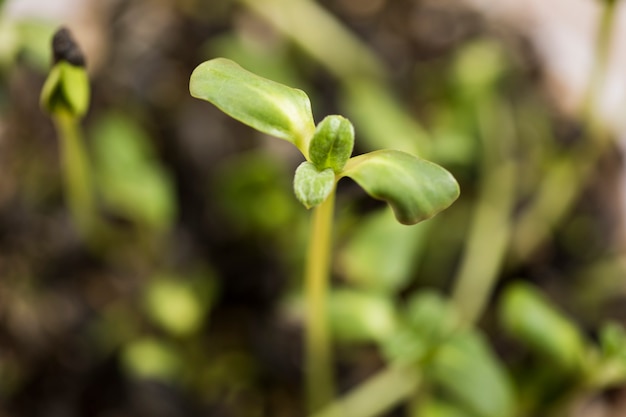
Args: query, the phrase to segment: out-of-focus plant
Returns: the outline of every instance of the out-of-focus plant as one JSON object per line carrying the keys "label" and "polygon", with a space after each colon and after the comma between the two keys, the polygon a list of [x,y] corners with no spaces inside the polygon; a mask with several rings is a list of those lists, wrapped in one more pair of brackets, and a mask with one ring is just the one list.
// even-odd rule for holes
{"label": "out-of-focus plant", "polygon": [[446,170],[435,164],[401,151],[383,149],[351,158],[354,142],[354,128],[347,119],[336,115],[328,116],[315,126],[309,100],[305,93],[248,72],[232,61],[218,57],[199,65],[190,77],[190,91],[193,96],[211,102],[228,115],[262,132],[288,141],[296,146],[306,159],[296,170],[293,184],[297,199],[307,208],[314,208],[305,281],[307,298],[307,324],[306,353],[307,395],[310,411],[315,411],[330,402],[334,394],[329,337],[325,315],[332,240],[332,227],[336,184],[343,177],[351,178],[373,197],[387,202],[393,209],[398,221],[405,224],[414,224],[427,219],[449,206],[459,195],[458,184]]}
{"label": "out-of-focus plant", "polygon": [[61,141],[62,162],[65,194],[68,206],[81,234],[86,238],[91,234],[96,226],[97,219],[91,169],[88,159],[80,126],[80,122],[88,110],[90,98],[90,89],[88,76],[85,67],[85,59],[82,52],[67,28],[61,28],[55,34],[52,41],[54,64],[42,89],[40,101],[42,106],[50,115],[53,119]]}
{"label": "out-of-focus plant", "polygon": [[112,112],[99,118],[93,129],[93,157],[87,152],[81,121],[89,109],[90,87],[83,54],[67,28],[60,28],[52,39],[54,63],[41,91],[40,104],[53,120],[60,139],[65,198],[71,214],[81,236],[91,244],[104,242],[108,239],[116,239],[124,235],[110,222],[105,222],[100,212],[100,208],[135,225],[139,239],[143,237],[144,243],[153,246],[152,238],[158,235],[163,236],[170,228],[176,212],[173,184],[169,174],[157,160],[146,134],[134,120],[121,114]]}

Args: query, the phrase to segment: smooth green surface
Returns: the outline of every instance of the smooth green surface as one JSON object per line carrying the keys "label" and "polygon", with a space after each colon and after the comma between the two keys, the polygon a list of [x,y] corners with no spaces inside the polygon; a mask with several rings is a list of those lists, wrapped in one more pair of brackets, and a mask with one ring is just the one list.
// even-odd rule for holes
{"label": "smooth green surface", "polygon": [[153,231],[165,231],[170,227],[177,212],[174,184],[170,174],[156,157],[156,152],[149,137],[139,124],[130,118],[118,113],[109,113],[98,121],[95,127],[92,144],[93,148],[95,172],[104,205],[120,216]]}
{"label": "smooth green surface", "polygon": [[540,353],[550,358],[554,364],[567,369],[576,370],[581,368],[585,349],[583,340],[574,323],[566,317],[542,295],[539,291],[528,284],[519,282],[509,286],[503,295],[500,307],[500,317],[505,328],[508,332]]}
{"label": "smooth green surface", "polygon": [[187,281],[179,280],[168,277],[161,277],[150,283],[144,299],[146,309],[152,320],[165,330],[176,336],[185,336],[190,335],[199,330],[203,322],[208,305],[198,291]]}
{"label": "smooth green surface", "polygon": [[384,354],[390,362],[410,364],[422,361],[427,355],[432,354],[458,329],[459,321],[449,303],[437,293],[429,290],[425,290],[413,295],[407,302],[400,312],[402,326],[392,335],[383,340],[382,346]]}
{"label": "smooth green surface", "polygon": [[91,168],[81,131],[78,125],[78,119],[62,108],[57,110],[53,117],[59,136],[61,144],[61,159],[63,174],[65,200],[69,210],[81,234],[85,238],[90,236],[94,230],[98,221]]}
{"label": "smooth green surface", "polygon": [[89,106],[90,94],[89,80],[85,68],[73,65],[65,61],[59,61],[51,70],[43,86],[40,99],[41,106],[47,111],[52,114],[56,114],[60,111],[64,111],[77,118],[84,116],[87,111]]}
{"label": "smooth green surface", "polygon": [[410,225],[430,218],[453,203],[458,197],[460,192],[458,184],[452,175],[442,167],[401,151],[391,150],[381,150],[351,158],[347,163],[345,169],[341,175],[352,178],[372,197],[388,202],[394,210],[395,215],[399,222]]}
{"label": "smooth green surface", "polygon": [[428,398],[425,398],[420,401],[416,411],[419,417],[472,417],[475,415],[471,415],[465,410],[447,402]]}
{"label": "smooth green surface", "polygon": [[404,151],[431,160],[433,143],[432,139],[413,114],[408,111],[406,105],[393,94],[393,88],[380,80],[363,77],[353,77],[345,79],[339,94],[339,98],[346,115],[358,127],[359,145],[367,151],[384,148],[394,149]]}
{"label": "smooth green surface", "polygon": [[332,169],[328,168],[319,171],[312,163],[305,161],[297,168],[294,179],[294,192],[299,201],[307,208],[311,208],[319,205],[325,200],[334,189],[335,183],[335,175]]}
{"label": "smooth green surface", "polygon": [[181,368],[181,362],[176,353],[176,349],[163,341],[153,338],[142,338],[132,342],[125,346],[121,353],[121,359],[124,369],[133,376],[140,378],[163,380],[167,381],[171,380],[179,375]]}
{"label": "smooth green surface", "polygon": [[421,249],[426,245],[431,222],[424,222],[409,228],[397,222],[390,207],[383,209],[359,218],[358,227],[338,254],[338,267],[341,274],[352,284],[364,289],[391,295],[405,288],[414,277],[413,272],[420,260]]}
{"label": "smooth green surface", "polygon": [[484,417],[505,417],[513,415],[515,404],[513,388],[508,376],[482,336],[476,332],[462,332],[456,334],[440,347],[430,367],[432,379],[454,398],[464,409],[477,416]]}
{"label": "smooth green surface", "polygon": [[305,156],[308,154],[308,143],[315,129],[310,101],[304,92],[258,76],[244,69],[233,61],[223,58],[217,58],[200,64],[192,73],[189,86],[191,95],[210,102],[228,115],[262,132],[288,141],[296,145]]}
{"label": "smooth green surface", "polygon": [[335,336],[338,340],[354,342],[363,342],[382,341],[395,330],[397,319],[393,303],[390,298],[379,294],[348,289],[334,290],[329,296],[329,319]]}
{"label": "smooth green surface", "polygon": [[[318,206],[314,208],[311,219],[309,244],[306,263],[304,284],[306,296],[305,369],[305,379],[307,410],[311,413],[316,411],[330,403],[335,396],[334,364],[331,334],[329,330],[330,324],[328,320],[328,295],[330,283],[330,277],[333,241],[333,223],[335,193],[331,192],[329,196]],[[326,170],[332,173],[331,169]]]}
{"label": "smooth green surface", "polygon": [[311,417],[373,417],[380,416],[416,393],[422,381],[423,377],[417,368],[410,366],[388,366],[366,380],[362,383],[328,406],[316,413]]}
{"label": "smooth green surface", "polygon": [[309,147],[309,158],[315,165],[319,169],[331,168],[335,173],[339,173],[343,168],[350,157],[354,146],[354,128],[350,121],[341,116],[336,115],[326,116],[317,126],[315,133],[311,140]]}

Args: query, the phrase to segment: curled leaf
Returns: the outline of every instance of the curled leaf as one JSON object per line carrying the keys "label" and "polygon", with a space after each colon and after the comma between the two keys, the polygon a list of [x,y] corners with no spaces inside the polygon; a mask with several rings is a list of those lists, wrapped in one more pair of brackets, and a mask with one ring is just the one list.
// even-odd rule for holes
{"label": "curled leaf", "polygon": [[414,224],[432,217],[439,212],[451,205],[458,197],[460,192],[458,184],[452,175],[446,170],[438,165],[401,151],[393,150],[381,150],[351,158],[340,175],[352,178],[356,182],[373,198],[383,200],[390,204],[398,221],[404,224]]}
{"label": "curled leaf", "polygon": [[305,161],[297,168],[294,179],[294,189],[297,199],[307,208],[312,208],[322,203],[334,189],[335,183],[335,175],[332,169],[328,168],[323,170],[318,170],[312,162]]}
{"label": "curled leaf", "polygon": [[306,157],[308,152],[308,142],[315,129],[309,98],[304,92],[264,78],[245,70],[233,61],[223,58],[216,58],[200,64],[191,74],[189,90],[192,96],[208,101],[233,118],[264,133],[286,140],[296,145]]}
{"label": "curled leaf", "polygon": [[315,133],[312,138],[309,147],[309,156],[311,161],[320,169],[331,168],[334,172],[339,173],[343,168],[350,157],[354,146],[354,129],[349,120],[341,116],[336,115],[326,116],[317,126]]}

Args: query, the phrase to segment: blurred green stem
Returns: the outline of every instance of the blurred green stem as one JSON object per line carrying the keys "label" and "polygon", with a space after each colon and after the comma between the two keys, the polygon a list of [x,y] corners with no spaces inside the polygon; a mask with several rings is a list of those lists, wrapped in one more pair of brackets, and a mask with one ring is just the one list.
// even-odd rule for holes
{"label": "blurred green stem", "polygon": [[327,304],[330,269],[330,259],[332,244],[332,232],[335,191],[333,191],[323,203],[313,209],[309,247],[305,276],[305,289],[307,300],[306,345],[306,373],[305,380],[308,408],[310,413],[317,411],[331,402],[334,396],[334,385],[331,344],[327,315]]}
{"label": "blurred green stem", "polygon": [[512,254],[515,262],[522,262],[529,257],[540,244],[548,238],[552,229],[567,213],[583,190],[594,168],[611,143],[609,135],[602,127],[596,116],[599,110],[599,96],[604,88],[606,71],[615,23],[617,1],[604,1],[604,6],[598,29],[596,44],[596,55],[590,76],[585,101],[583,105],[583,124],[585,134],[564,157],[553,163],[540,186],[533,201],[520,216],[515,228]]}
{"label": "blurred green stem", "polygon": [[514,161],[504,161],[503,165],[493,169],[483,181],[478,201],[475,207],[463,258],[460,270],[456,278],[452,298],[461,318],[465,324],[470,325],[476,322],[482,314],[488,302],[494,287],[508,246],[511,230],[509,218],[513,207],[514,199],[514,183],[516,172],[516,165]]}
{"label": "blurred green stem", "polygon": [[341,79],[352,76],[359,75],[382,77],[384,70],[375,55],[355,36],[344,27],[339,21],[316,2],[311,0],[238,0],[265,19],[289,37],[305,51],[323,65],[333,74]]}
{"label": "blurred green stem", "polygon": [[79,231],[83,237],[88,236],[95,225],[95,206],[89,165],[78,120],[68,112],[59,110],[52,116],[61,140],[61,145],[63,177],[67,203],[71,214],[77,224]]}
{"label": "blurred green stem", "polygon": [[422,379],[418,369],[409,365],[399,365],[397,366],[389,366],[367,380],[349,393],[311,417],[374,417],[380,415],[403,400],[410,397],[417,389]]}
{"label": "blurred green stem", "polygon": [[465,325],[471,325],[479,319],[488,303],[500,271],[508,246],[511,234],[511,219],[516,199],[517,162],[510,154],[509,146],[515,133],[510,130],[514,123],[508,104],[493,100],[483,99],[476,107],[479,112],[477,116],[480,132],[483,142],[483,156],[482,177],[478,199],[475,206],[463,257],[453,290],[452,299]]}

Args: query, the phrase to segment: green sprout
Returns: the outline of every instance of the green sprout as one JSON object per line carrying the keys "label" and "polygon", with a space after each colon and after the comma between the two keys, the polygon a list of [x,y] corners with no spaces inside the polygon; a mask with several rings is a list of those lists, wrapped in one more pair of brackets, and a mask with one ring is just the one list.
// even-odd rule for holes
{"label": "green sprout", "polygon": [[307,295],[306,345],[306,386],[309,411],[314,412],[330,402],[334,396],[330,342],[327,320],[325,316],[330,268],[333,215],[336,185],[341,178],[350,177],[374,198],[385,201],[391,206],[398,221],[403,224],[411,225],[432,217],[452,204],[459,195],[459,187],[453,176],[442,167],[407,153],[395,150],[380,150],[352,157],[354,142],[354,129],[350,121],[340,115],[330,115],[315,125],[308,96],[304,92],[255,75],[234,62],[224,58],[216,58],[200,64],[193,72],[190,79],[191,96],[208,101],[233,118],[264,133],[292,142],[306,159],[296,170],[293,184],[296,197],[308,209],[313,208],[313,213],[305,277],[305,291]]}
{"label": "green sprout", "polygon": [[41,106],[52,118],[61,141],[62,164],[65,190],[67,202],[70,211],[83,237],[89,235],[95,226],[96,218],[96,209],[92,186],[91,174],[80,128],[80,122],[89,108],[90,92],[88,76],[85,67],[85,60],[81,51],[67,28],[61,28],[55,34],[52,41],[52,47],[54,60],[53,65],[41,91],[40,102]]}

